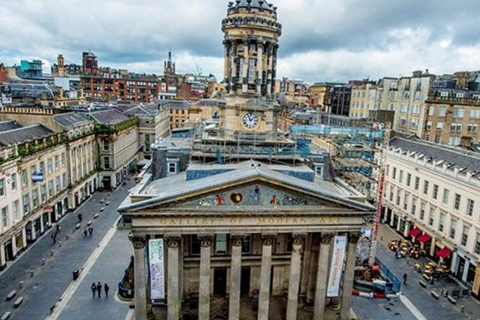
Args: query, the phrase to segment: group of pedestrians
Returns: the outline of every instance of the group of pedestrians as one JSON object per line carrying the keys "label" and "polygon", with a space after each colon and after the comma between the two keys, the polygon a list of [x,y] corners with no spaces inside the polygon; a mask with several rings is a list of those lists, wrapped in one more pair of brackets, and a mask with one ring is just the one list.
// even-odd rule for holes
{"label": "group of pedestrians", "polygon": [[93,231],[93,227],[89,226],[91,227],[86,228],[88,227],[85,228],[83,232],[84,236],[85,237],[90,236],[91,238]]}
{"label": "group of pedestrians", "polygon": [[98,294],[98,298],[101,298],[102,287],[104,291],[107,299],[108,297],[109,287],[107,283],[104,283],[103,287],[100,281],[96,285],[94,281],[91,286],[92,294],[92,298],[95,298],[96,294]]}

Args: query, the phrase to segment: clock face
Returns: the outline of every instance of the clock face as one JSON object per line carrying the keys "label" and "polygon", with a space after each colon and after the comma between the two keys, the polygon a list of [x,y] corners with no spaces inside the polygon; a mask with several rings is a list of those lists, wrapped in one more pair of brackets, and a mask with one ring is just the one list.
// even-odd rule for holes
{"label": "clock face", "polygon": [[248,128],[253,128],[257,126],[258,124],[258,119],[259,121],[257,114],[253,112],[247,112],[243,117],[243,125]]}

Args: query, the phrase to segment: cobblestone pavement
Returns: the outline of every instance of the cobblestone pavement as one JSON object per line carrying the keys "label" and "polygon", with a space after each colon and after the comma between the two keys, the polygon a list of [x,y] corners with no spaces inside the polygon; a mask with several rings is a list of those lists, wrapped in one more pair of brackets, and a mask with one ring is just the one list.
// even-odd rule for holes
{"label": "cobblestone pavement", "polygon": [[[0,298],[0,315],[7,311],[12,313],[10,319],[29,320],[37,320],[46,318],[50,313],[50,309],[58,300],[72,281],[72,270],[81,269],[100,241],[118,218],[117,207],[128,194],[128,189],[134,185],[133,181],[128,181],[125,185],[112,192],[97,192],[76,211],[68,213],[59,223],[62,229],[57,239],[57,244],[52,244],[49,232],[18,258],[16,262],[0,274],[0,297],[5,297],[11,291],[19,288],[19,282],[24,281],[23,288],[17,291],[17,297],[23,297],[24,301],[18,309],[13,309],[13,302]],[[90,220],[92,221],[93,236],[84,238],[82,231]],[[78,230],[72,231],[77,221],[77,213],[82,213],[83,219],[82,227]],[[111,282],[112,297],[116,286],[115,282]],[[111,203],[108,206],[100,201],[104,198]],[[98,220],[93,218],[96,213],[100,213]],[[100,212],[100,207],[105,207],[105,212]],[[30,276],[30,270],[33,270],[33,277]],[[46,260],[42,266],[42,259]]]}

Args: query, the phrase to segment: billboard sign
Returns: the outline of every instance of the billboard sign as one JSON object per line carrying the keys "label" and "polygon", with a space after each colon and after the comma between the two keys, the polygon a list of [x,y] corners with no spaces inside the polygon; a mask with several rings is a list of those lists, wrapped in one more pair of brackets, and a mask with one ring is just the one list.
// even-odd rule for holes
{"label": "billboard sign", "polygon": [[34,172],[33,174],[32,172],[32,182],[42,182],[44,181],[44,177],[43,173]]}
{"label": "billboard sign", "polygon": [[149,239],[149,266],[150,270],[151,300],[164,300],[165,298],[164,258],[164,248],[163,239]]}
{"label": "billboard sign", "polygon": [[331,263],[329,276],[327,286],[327,297],[335,297],[339,296],[340,281],[342,276],[343,264],[344,266],[345,251],[347,240],[347,236],[335,236],[334,240],[334,244]]}

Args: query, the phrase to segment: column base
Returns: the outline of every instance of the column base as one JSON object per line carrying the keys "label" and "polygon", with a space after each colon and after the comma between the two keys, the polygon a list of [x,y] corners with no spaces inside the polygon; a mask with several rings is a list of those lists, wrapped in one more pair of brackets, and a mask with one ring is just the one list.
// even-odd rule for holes
{"label": "column base", "polygon": [[147,320],[155,320],[155,316],[153,312],[152,305],[147,305]]}
{"label": "column base", "polygon": [[333,297],[327,307],[331,310],[338,311],[341,309],[341,301],[340,297],[335,297],[334,299]]}

